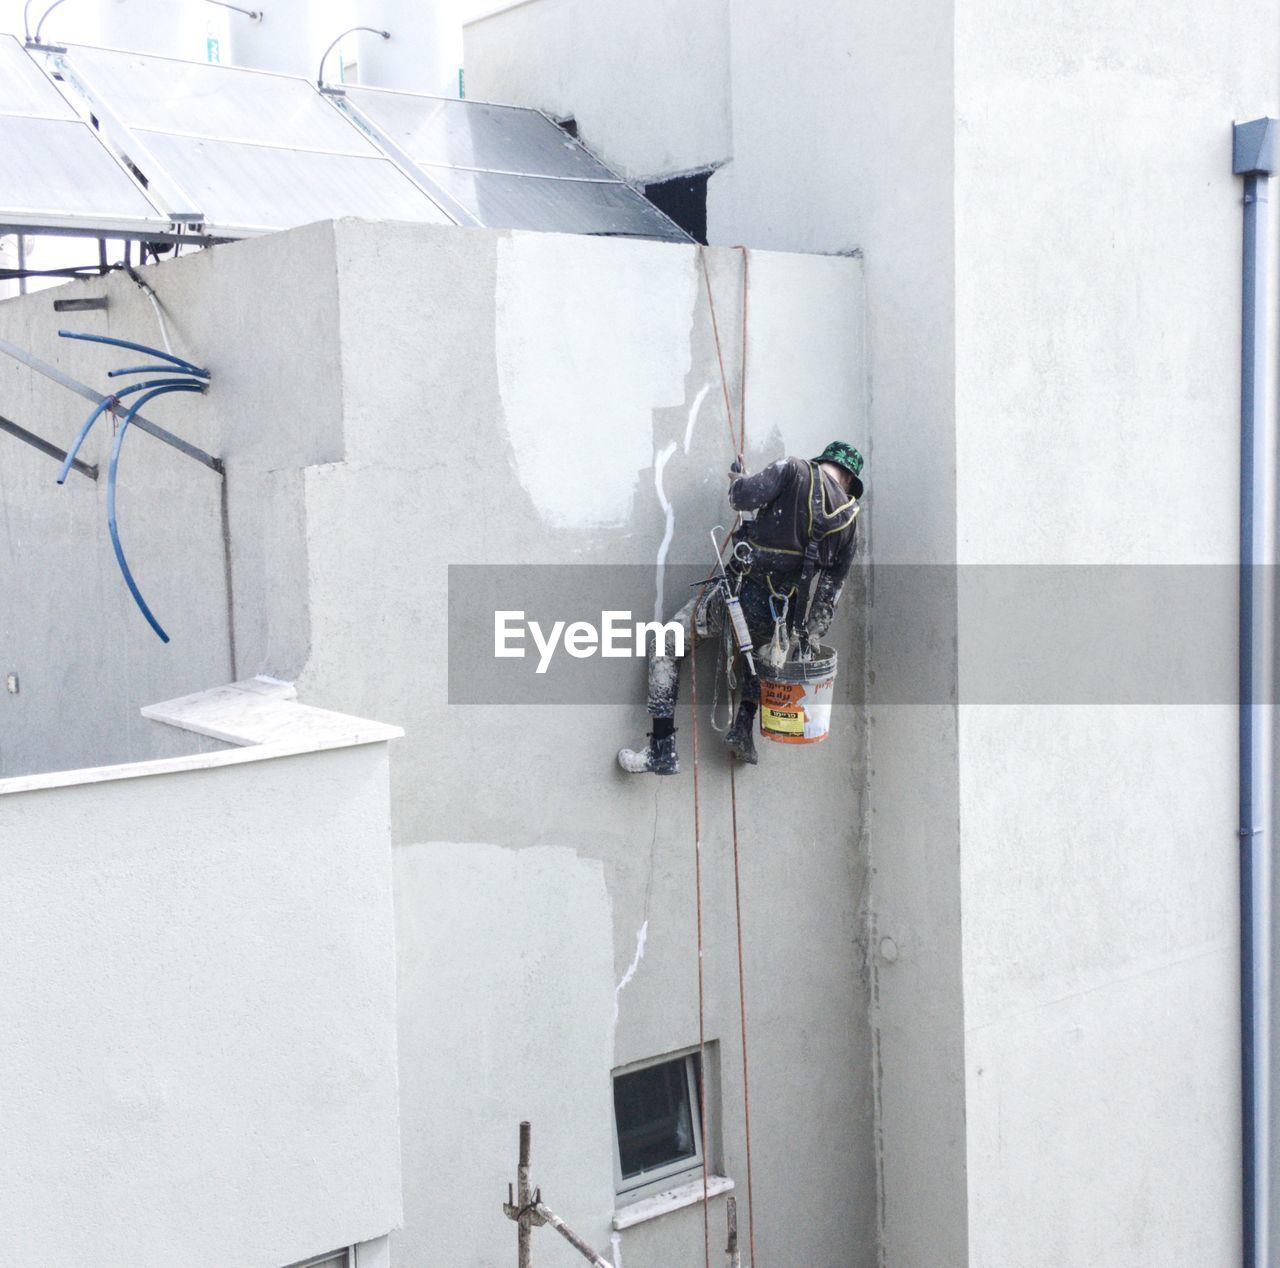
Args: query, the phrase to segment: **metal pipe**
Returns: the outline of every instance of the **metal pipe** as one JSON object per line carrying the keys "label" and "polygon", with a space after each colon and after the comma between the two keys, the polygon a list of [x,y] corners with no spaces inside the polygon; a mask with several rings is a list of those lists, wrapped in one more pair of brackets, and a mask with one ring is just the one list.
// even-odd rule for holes
{"label": "metal pipe", "polygon": [[553,1228],[585,1259],[595,1268],[614,1268],[611,1264],[573,1230],[553,1211],[539,1200],[534,1206],[535,1212],[548,1224]]}
{"label": "metal pipe", "polygon": [[519,1213],[517,1217],[518,1243],[518,1268],[531,1268],[531,1225],[529,1217],[529,1210],[532,1196],[530,1184],[531,1124],[527,1121],[522,1121],[519,1130],[519,1144],[517,1186]]}
{"label": "metal pipe", "polygon": [[1242,1130],[1243,1268],[1269,1268],[1270,1056],[1271,833],[1265,797],[1268,768],[1267,711],[1263,700],[1267,643],[1265,593],[1260,593],[1259,570],[1268,556],[1264,510],[1268,456],[1274,449],[1273,426],[1267,404],[1267,357],[1270,345],[1267,295],[1269,226],[1266,213],[1269,177],[1275,169],[1275,119],[1263,118],[1234,126],[1233,172],[1244,177],[1241,332],[1241,442],[1239,652],[1239,793]]}
{"label": "metal pipe", "polygon": [[34,43],[39,44],[41,41],[41,33],[44,23],[55,9],[65,2],[65,0],[54,0],[38,21],[34,35]]}
{"label": "metal pipe", "polygon": [[391,39],[391,33],[387,30],[357,24],[340,33],[329,45],[322,56],[317,75],[317,86],[323,89],[324,83],[323,75],[325,63],[328,57],[341,40],[350,34],[361,31],[377,34],[385,40]]}
{"label": "metal pipe", "polygon": [[253,21],[259,21],[263,16],[261,11],[248,9],[242,7],[236,4],[227,2],[227,0],[206,0],[207,3],[211,3],[223,8],[233,10],[246,16]]}
{"label": "metal pipe", "polygon": [[[56,481],[59,485],[63,484],[77,457],[79,450],[99,417],[108,410],[114,413],[121,397],[153,388],[189,385],[203,391],[206,385],[187,379],[168,379],[164,380],[152,380],[123,388],[118,392],[103,398],[86,419],[67,454]],[[125,417],[132,422],[137,408],[130,408]]]}
{"label": "metal pipe", "polygon": [[127,586],[136,604],[151,627],[164,644],[171,640],[153,614],[143,598],[129,568],[119,536],[116,517],[116,494],[119,459],[124,438],[139,408],[149,400],[164,394],[185,391],[204,391],[203,386],[192,383],[176,383],[166,386],[160,386],[141,396],[128,410],[114,439],[109,462],[107,486],[107,503],[108,529],[115,557]]}
{"label": "metal pipe", "polygon": [[209,370],[198,367],[192,363],[169,352],[139,343],[102,335],[64,330],[58,330],[59,337],[94,342],[128,349],[157,357],[170,363],[184,372],[207,379],[211,377]]}

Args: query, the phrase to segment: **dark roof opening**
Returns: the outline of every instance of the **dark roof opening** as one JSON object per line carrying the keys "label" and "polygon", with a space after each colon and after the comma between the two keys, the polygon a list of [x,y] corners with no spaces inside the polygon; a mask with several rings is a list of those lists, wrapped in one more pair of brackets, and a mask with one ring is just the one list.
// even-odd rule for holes
{"label": "dark roof opening", "polygon": [[707,187],[712,168],[644,186],[644,192],[646,197],[698,242],[705,245],[707,241]]}

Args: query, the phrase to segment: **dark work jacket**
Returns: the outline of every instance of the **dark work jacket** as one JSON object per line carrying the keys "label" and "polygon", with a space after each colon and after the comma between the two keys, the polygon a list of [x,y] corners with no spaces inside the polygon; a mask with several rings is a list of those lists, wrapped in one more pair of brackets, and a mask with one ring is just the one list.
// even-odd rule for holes
{"label": "dark work jacket", "polygon": [[818,543],[818,568],[838,587],[843,581],[854,558],[858,502],[814,462],[791,457],[777,461],[756,474],[738,479],[730,486],[729,500],[736,511],[757,510],[756,518],[746,526],[746,537],[761,555],[761,564],[772,572],[800,571],[806,545],[812,536]]}

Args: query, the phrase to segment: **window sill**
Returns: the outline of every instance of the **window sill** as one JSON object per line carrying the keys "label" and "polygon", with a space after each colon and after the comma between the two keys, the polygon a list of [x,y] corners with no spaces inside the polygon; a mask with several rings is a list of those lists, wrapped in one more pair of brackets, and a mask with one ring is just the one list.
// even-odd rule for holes
{"label": "window sill", "polygon": [[[643,1198],[619,1208],[613,1217],[613,1229],[619,1231],[703,1201],[704,1195],[704,1180],[699,1177],[694,1180]],[[734,1180],[723,1176],[712,1175],[707,1178],[706,1197],[712,1198],[734,1190]]]}

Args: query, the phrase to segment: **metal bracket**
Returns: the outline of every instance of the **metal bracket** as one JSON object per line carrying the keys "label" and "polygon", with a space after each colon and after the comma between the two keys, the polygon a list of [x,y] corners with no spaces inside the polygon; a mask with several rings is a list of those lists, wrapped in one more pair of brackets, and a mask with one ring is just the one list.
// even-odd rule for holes
{"label": "metal bracket", "polygon": [[[4,432],[27,444],[61,463],[66,461],[67,453],[62,449],[6,418],[0,415],[0,432]],[[99,477],[96,465],[87,464],[76,458],[71,465],[72,469],[94,481]]]}
{"label": "metal bracket", "polygon": [[58,313],[89,311],[100,311],[108,309],[108,300],[106,296],[74,299],[58,299],[53,302],[54,311]]}
{"label": "metal bracket", "polygon": [[1271,117],[1262,117],[1257,119],[1233,125],[1233,173],[1237,175],[1270,175],[1276,172],[1277,120]]}

